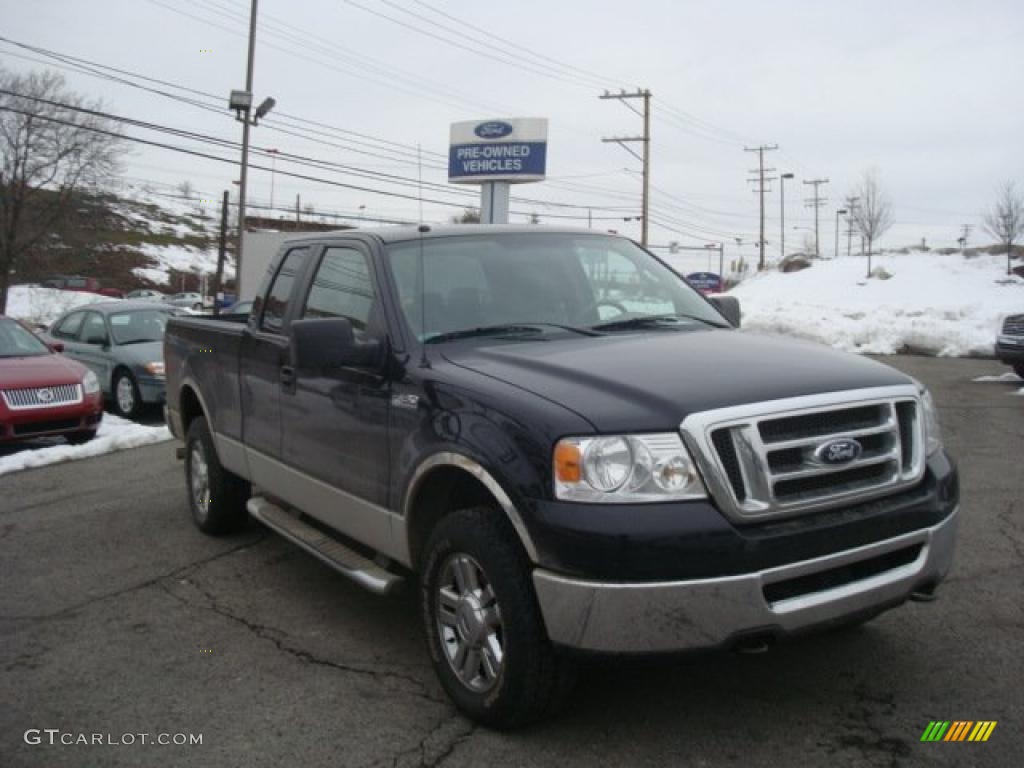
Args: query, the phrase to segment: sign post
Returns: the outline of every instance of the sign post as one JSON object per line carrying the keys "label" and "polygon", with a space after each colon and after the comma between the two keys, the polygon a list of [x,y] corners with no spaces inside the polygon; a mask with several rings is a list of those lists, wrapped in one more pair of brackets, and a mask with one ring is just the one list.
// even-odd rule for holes
{"label": "sign post", "polygon": [[505,120],[466,121],[453,123],[450,130],[449,165],[449,183],[481,185],[480,217],[482,223],[497,224],[508,223],[509,211],[510,185],[544,180],[546,170],[547,118],[513,118]]}

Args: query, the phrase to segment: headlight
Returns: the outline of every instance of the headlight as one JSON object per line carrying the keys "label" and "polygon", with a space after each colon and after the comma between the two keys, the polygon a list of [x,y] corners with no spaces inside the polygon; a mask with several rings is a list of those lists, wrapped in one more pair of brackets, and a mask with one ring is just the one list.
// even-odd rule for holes
{"label": "headlight", "polygon": [[165,366],[163,362],[159,361],[153,361],[145,364],[143,367],[146,372],[154,376],[161,377],[165,376]]}
{"label": "headlight", "polygon": [[626,435],[565,438],[559,441],[554,452],[555,496],[561,500],[609,503],[650,502],[706,498],[706,491],[695,466],[679,435],[672,433],[647,435]]}
{"label": "headlight", "polygon": [[98,378],[93,371],[88,370],[82,379],[82,385],[85,394],[94,394],[100,392],[100,384]]}
{"label": "headlight", "polygon": [[927,389],[922,388],[921,393],[921,400],[924,412],[924,419],[926,455],[930,456],[940,449],[942,446],[941,432],[936,407],[930,393]]}

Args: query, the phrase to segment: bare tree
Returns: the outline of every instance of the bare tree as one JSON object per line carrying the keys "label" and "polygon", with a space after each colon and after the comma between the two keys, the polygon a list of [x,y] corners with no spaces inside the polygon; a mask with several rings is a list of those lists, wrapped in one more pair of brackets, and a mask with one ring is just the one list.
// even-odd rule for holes
{"label": "bare tree", "polygon": [[18,262],[45,238],[59,233],[60,226],[74,206],[76,196],[84,192],[96,192],[117,173],[121,141],[112,122],[96,114],[102,105],[88,102],[67,88],[63,77],[50,71],[16,74],[0,69],[0,313],[5,311],[9,282]]}
{"label": "bare tree", "polygon": [[876,171],[864,172],[860,185],[852,194],[860,198],[852,213],[853,225],[866,243],[868,260],[867,265],[867,276],[871,277],[871,266],[873,246],[885,233],[892,226],[893,220],[891,201],[881,188]]}
{"label": "bare tree", "polygon": [[1011,261],[1014,243],[1024,235],[1024,196],[1016,190],[1015,184],[1011,181],[1007,181],[998,189],[996,201],[990,210],[985,213],[983,220],[983,228],[1001,244],[1006,245],[1007,259],[1007,274],[1011,274]]}
{"label": "bare tree", "polygon": [[477,209],[467,208],[459,215],[454,215],[450,218],[450,222],[454,224],[480,223],[480,214]]}

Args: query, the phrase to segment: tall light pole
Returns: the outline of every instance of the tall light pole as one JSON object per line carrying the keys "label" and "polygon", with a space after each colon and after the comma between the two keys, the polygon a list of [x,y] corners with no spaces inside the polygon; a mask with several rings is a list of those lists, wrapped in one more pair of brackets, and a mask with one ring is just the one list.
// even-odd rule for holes
{"label": "tall light pole", "polygon": [[835,241],[834,258],[838,258],[839,254],[839,219],[840,215],[845,215],[848,211],[845,209],[838,209],[836,212]]}
{"label": "tall light pole", "polygon": [[785,173],[780,175],[780,241],[781,259],[785,259],[785,199],[784,194],[785,180],[794,178],[794,173]]}
{"label": "tall light pole", "polygon": [[238,250],[236,260],[236,280],[241,275],[246,209],[247,174],[250,127],[255,125],[277,104],[273,98],[267,98],[253,111],[253,84],[255,41],[258,0],[251,0],[251,8],[247,64],[246,83],[244,91],[232,90],[229,101],[229,108],[235,111],[237,120],[243,122],[243,131],[239,191],[238,231],[239,235]]}

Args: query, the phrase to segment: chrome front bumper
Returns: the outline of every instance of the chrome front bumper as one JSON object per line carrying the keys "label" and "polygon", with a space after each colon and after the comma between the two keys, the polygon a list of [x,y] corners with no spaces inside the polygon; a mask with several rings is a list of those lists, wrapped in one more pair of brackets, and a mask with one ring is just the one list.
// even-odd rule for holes
{"label": "chrome front bumper", "polygon": [[[642,583],[609,583],[578,580],[537,568],[532,576],[550,640],[559,645],[597,652],[653,653],[720,647],[747,634],[785,635],[897,604],[917,590],[937,584],[951,568],[960,508],[936,526],[842,552],[747,574],[694,581]],[[885,555],[920,544],[916,558],[909,563],[835,587],[770,602],[763,591],[766,586],[834,569]]]}

